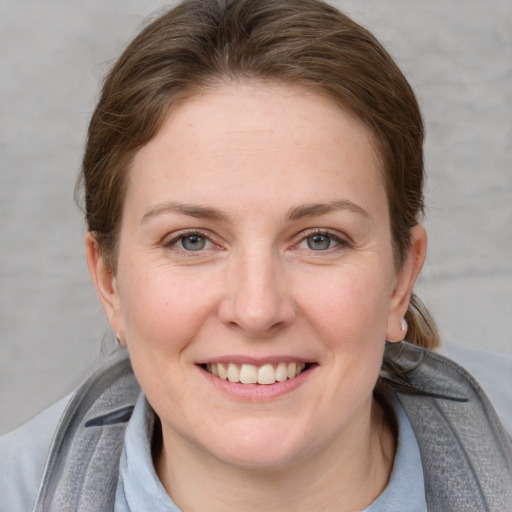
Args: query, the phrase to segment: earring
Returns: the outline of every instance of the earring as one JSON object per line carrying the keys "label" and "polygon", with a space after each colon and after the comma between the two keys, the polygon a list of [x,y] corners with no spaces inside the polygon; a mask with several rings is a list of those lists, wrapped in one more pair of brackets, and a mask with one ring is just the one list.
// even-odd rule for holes
{"label": "earring", "polygon": [[404,317],[400,322],[400,329],[403,331],[407,331],[408,327],[408,324]]}
{"label": "earring", "polygon": [[120,336],[120,331],[118,330],[115,336],[117,344],[120,346],[122,345],[121,339]]}

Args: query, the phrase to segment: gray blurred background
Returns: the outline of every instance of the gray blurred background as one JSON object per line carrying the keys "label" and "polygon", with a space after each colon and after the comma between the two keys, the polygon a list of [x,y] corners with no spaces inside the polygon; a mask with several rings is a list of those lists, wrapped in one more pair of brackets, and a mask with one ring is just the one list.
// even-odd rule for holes
{"label": "gray blurred background", "polygon": [[[112,337],[88,277],[83,250],[84,225],[72,194],[80,163],[85,130],[103,74],[145,19],[163,6],[157,0],[90,0],[83,2],[64,0],[2,0],[0,7],[0,401],[0,433],[12,429],[73,389],[101,357],[102,342],[112,346]],[[418,292],[431,309],[445,338],[463,344],[512,353],[512,1],[508,0],[349,0],[333,2],[373,31],[391,52],[414,86],[424,111],[427,129],[426,162],[428,177],[426,224],[430,235],[429,256]]]}

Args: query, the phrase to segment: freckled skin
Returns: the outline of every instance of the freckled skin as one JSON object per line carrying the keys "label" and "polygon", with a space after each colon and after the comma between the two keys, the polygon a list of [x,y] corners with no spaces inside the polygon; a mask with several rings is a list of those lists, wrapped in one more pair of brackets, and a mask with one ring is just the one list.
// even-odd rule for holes
{"label": "freckled skin", "polygon": [[[175,467],[193,467],[196,474],[240,468],[269,471],[300,467],[304,474],[321,464],[339,465],[338,477],[351,468],[347,480],[367,477],[362,468],[368,469],[377,424],[372,393],[382,359],[385,338],[396,342],[403,336],[398,325],[407,308],[407,300],[422,263],[421,253],[398,271],[393,261],[387,200],[376,157],[365,127],[351,114],[319,96],[289,86],[239,84],[222,86],[191,98],[175,108],[158,133],[136,156],[130,175],[121,230],[117,275],[112,277],[90,247],[89,266],[98,268],[96,283],[112,328],[123,333],[137,378],[162,422],[164,449],[156,467],[168,491]],[[268,400],[241,400],[212,386],[197,363],[233,355],[254,358],[296,357],[316,364],[299,388]],[[290,220],[290,211],[310,204],[353,204],[358,208],[336,207]],[[379,470],[377,487],[385,484],[393,458]],[[221,215],[190,214],[190,205],[201,206]],[[189,236],[200,236],[200,250],[186,250],[198,241]],[[390,452],[390,436],[379,436],[389,445],[378,449]],[[310,245],[315,236],[323,250],[313,250]],[[418,240],[425,238],[418,226]]]}

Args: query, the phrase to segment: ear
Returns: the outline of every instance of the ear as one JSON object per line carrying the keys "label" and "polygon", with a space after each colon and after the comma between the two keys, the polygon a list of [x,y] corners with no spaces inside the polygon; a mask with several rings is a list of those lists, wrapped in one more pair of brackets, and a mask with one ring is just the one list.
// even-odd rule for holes
{"label": "ear", "polygon": [[407,331],[407,326],[403,324],[404,318],[408,309],[413,288],[421,270],[425,259],[427,246],[427,237],[426,232],[423,226],[418,224],[411,229],[411,245],[409,253],[401,268],[398,270],[396,284],[391,297],[388,311],[388,315],[386,335],[386,340],[398,342],[403,340]]}
{"label": "ear", "polygon": [[125,337],[120,334],[124,332],[124,324],[120,297],[116,285],[116,277],[113,271],[106,264],[102,256],[94,233],[88,232],[85,239],[87,266],[108,321],[114,333],[118,333],[121,340]]}

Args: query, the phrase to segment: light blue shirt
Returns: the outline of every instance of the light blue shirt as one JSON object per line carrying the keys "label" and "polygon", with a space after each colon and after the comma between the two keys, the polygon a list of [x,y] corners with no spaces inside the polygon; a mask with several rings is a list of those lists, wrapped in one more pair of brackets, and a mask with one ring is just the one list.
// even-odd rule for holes
{"label": "light blue shirt", "polygon": [[[144,395],[140,396],[127,428],[124,447],[120,463],[120,470],[114,512],[179,512],[180,510],[166,493],[155,471],[152,460],[150,444],[154,423],[154,415]],[[399,401],[393,397],[390,404],[396,415],[398,427],[398,440],[397,451],[390,481],[383,493],[369,506],[362,512],[427,512],[422,465],[418,446],[410,423]]]}
{"label": "light blue shirt", "polygon": [[154,423],[154,414],[142,393],[126,429],[124,446],[120,461],[119,476],[116,494],[114,512],[145,512],[149,511],[156,512],[181,512],[173,502],[164,489],[157,475],[153,465],[150,447]]}
{"label": "light blue shirt", "polygon": [[388,401],[395,414],[398,426],[398,435],[397,450],[390,480],[387,486],[378,498],[362,512],[427,512],[427,506],[425,494],[424,478],[419,447],[410,422],[396,395],[388,397]]}

